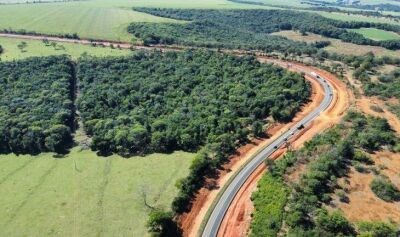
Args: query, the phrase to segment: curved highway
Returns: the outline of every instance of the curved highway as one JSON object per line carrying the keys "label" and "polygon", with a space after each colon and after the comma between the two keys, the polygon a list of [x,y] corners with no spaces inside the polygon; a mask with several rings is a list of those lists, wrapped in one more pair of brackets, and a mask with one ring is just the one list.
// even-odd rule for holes
{"label": "curved highway", "polygon": [[[314,72],[307,73],[307,75],[315,79],[322,85],[325,92],[325,97],[319,106],[312,112],[296,124],[273,141],[264,149],[260,152],[243,168],[239,172],[228,186],[218,201],[212,212],[202,233],[202,237],[216,237],[226,212],[234,198],[242,186],[254,171],[276,150],[292,137],[296,135],[302,129],[308,125],[324,111],[329,107],[333,99],[333,94],[332,85],[326,80]],[[301,68],[297,68],[299,72],[304,72]]]}

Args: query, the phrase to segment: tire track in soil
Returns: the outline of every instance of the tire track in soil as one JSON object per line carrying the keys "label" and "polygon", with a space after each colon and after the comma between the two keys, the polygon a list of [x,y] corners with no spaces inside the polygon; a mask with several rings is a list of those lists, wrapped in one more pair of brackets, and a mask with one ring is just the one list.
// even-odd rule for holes
{"label": "tire track in soil", "polygon": [[39,182],[27,193],[26,197],[19,205],[15,210],[13,214],[11,215],[9,219],[4,225],[5,226],[9,225],[11,222],[15,220],[22,208],[26,205],[33,195],[35,195],[37,191],[44,183],[49,175],[55,170],[58,165],[59,162],[55,161],[54,161],[53,165],[39,178]]}
{"label": "tire track in soil", "polygon": [[104,225],[105,227],[104,218],[104,206],[103,208],[105,192],[109,183],[109,175],[111,171],[111,167],[112,161],[111,163],[112,158],[106,158],[107,160],[104,166],[103,175],[103,180],[101,186],[100,184],[99,193],[99,199],[97,203],[99,220],[99,228],[96,236],[101,237],[99,236],[104,236]]}
{"label": "tire track in soil", "polygon": [[30,159],[25,163],[19,167],[15,169],[9,173],[3,178],[0,181],[0,185],[1,185],[5,182],[10,178],[22,170],[34,161],[37,159],[33,158],[31,159]]}

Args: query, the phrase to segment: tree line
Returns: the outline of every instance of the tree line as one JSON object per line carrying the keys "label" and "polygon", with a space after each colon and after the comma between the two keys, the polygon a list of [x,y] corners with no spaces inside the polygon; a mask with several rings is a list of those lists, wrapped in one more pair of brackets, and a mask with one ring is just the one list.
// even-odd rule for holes
{"label": "tree line", "polygon": [[347,29],[353,29],[367,27],[371,27],[379,29],[400,32],[400,26],[380,23],[360,22],[349,22],[330,19],[326,18],[314,13],[301,12],[285,10],[201,10],[179,9],[141,8],[134,8],[137,11],[143,12],[157,16],[189,21],[189,23],[133,23],[129,25],[128,31],[144,41],[145,44],[180,44],[193,46],[212,47],[217,47],[264,50],[269,51],[275,50],[286,52],[292,50],[307,54],[315,52],[316,48],[309,45],[296,42],[280,37],[268,35],[271,33],[286,30],[297,30],[303,32],[310,32],[328,37],[340,39],[344,41],[357,44],[379,46],[394,50],[400,48],[400,41],[396,40],[376,41],[369,39],[358,33],[347,31]]}
{"label": "tree line", "polygon": [[41,58],[36,57],[19,61],[7,62],[0,63],[0,153],[8,153],[12,152],[18,154],[24,153],[35,154],[45,151],[63,152],[71,144],[71,131],[73,123],[73,86],[74,82],[73,71],[73,66],[71,62],[67,57],[61,56],[54,56]]}

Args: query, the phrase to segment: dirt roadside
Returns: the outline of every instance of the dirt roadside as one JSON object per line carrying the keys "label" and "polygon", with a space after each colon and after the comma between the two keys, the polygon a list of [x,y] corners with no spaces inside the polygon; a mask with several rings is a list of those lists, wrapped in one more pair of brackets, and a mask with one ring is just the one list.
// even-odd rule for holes
{"label": "dirt roadside", "polygon": [[[307,141],[311,140],[315,135],[338,123],[344,115],[344,113],[350,105],[354,98],[343,82],[338,80],[335,76],[331,74],[312,67],[307,67],[300,64],[293,64],[297,66],[288,69],[299,72],[301,70],[309,72],[314,71],[318,73],[328,80],[335,89],[334,101],[328,110],[325,112],[300,134],[291,140],[291,149],[298,149]],[[260,180],[266,169],[266,165],[262,165],[257,170],[243,186],[229,208],[222,223],[218,236],[241,237],[247,236],[250,227],[251,219],[251,214],[254,210],[254,206],[250,200],[252,193],[256,190],[258,181]],[[313,84],[313,96],[312,100],[317,101],[322,100],[323,96],[323,92],[320,85],[310,78],[308,78]],[[273,63],[286,67],[287,63],[282,61],[267,59],[269,58],[260,58],[260,61],[264,62]],[[270,158],[277,159],[283,155],[286,151],[286,149],[281,149]],[[307,113],[306,111],[302,111],[299,115],[300,117]],[[313,109],[311,104],[306,106],[311,110]]]}

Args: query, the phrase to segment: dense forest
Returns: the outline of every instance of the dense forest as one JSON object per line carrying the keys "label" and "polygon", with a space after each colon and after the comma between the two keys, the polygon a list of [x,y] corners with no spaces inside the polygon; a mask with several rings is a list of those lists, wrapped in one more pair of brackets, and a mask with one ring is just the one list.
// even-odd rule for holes
{"label": "dense forest", "polygon": [[71,139],[71,127],[73,123],[73,102],[72,104],[74,78],[73,77],[73,67],[69,59],[65,57],[50,57],[38,58],[36,57],[20,61],[0,63],[0,153],[8,153],[13,152],[17,154],[24,153],[34,154],[44,151],[49,151],[62,152],[70,145]]}
{"label": "dense forest", "polygon": [[156,52],[148,53],[140,52],[129,58],[84,59],[79,62],[78,69],[79,86],[82,95],[78,100],[78,105],[84,121],[85,129],[93,138],[92,148],[103,153],[116,152],[122,155],[141,154],[152,152],[167,152],[179,149],[190,151],[195,151],[206,144],[226,140],[230,142],[245,142],[249,134],[258,135],[262,133],[263,119],[270,116],[279,121],[289,121],[309,95],[309,86],[302,77],[273,66],[261,64],[253,57],[237,57],[204,51],[187,51],[182,53],[170,52],[164,54]]}
{"label": "dense forest", "polygon": [[[251,236],[276,236],[284,223],[286,236],[397,236],[398,232],[396,228],[390,224],[378,222],[374,223],[361,223],[356,227],[351,223],[338,211],[328,213],[324,206],[331,203],[333,195],[338,195],[341,201],[346,201],[346,193],[337,183],[338,179],[345,176],[348,172],[351,165],[361,172],[365,172],[369,169],[376,171],[377,181],[372,181],[371,188],[379,198],[390,201],[390,198],[399,198],[399,191],[386,181],[383,182],[378,170],[373,167],[373,163],[368,153],[376,151],[384,146],[397,150],[399,139],[390,128],[386,120],[367,116],[350,110],[342,124],[336,126],[325,133],[317,136],[298,151],[292,151],[276,162],[269,160],[267,162],[269,171],[260,181],[258,190],[253,194],[252,199],[255,205],[255,211],[251,226]],[[298,180],[292,180],[288,178],[295,166],[300,164],[309,164]]]}
{"label": "dense forest", "polygon": [[288,40],[280,37],[268,35],[271,33],[283,30],[296,30],[304,33],[309,32],[357,44],[379,46],[391,49],[400,49],[400,41],[396,40],[376,41],[366,38],[362,35],[354,32],[347,31],[347,29],[366,28],[370,27],[397,32],[400,32],[400,26],[380,23],[360,22],[348,22],[329,19],[321,16],[317,14],[284,10],[199,10],[177,9],[142,8],[135,8],[135,10],[158,16],[188,21],[188,23],[182,23],[178,24],[170,23],[161,24],[157,23],[133,23],[128,27],[128,31],[144,41],[145,44],[179,44],[195,46],[252,49],[268,50],[291,51],[310,54],[316,51],[315,47]]}

